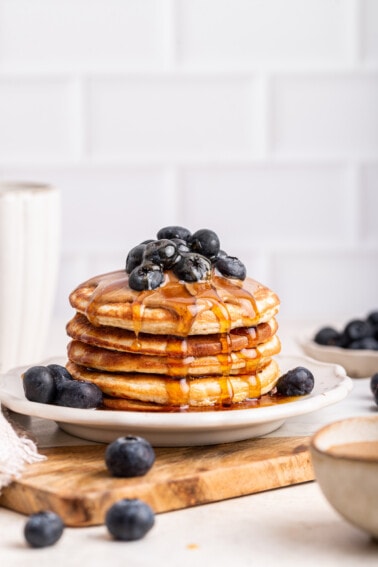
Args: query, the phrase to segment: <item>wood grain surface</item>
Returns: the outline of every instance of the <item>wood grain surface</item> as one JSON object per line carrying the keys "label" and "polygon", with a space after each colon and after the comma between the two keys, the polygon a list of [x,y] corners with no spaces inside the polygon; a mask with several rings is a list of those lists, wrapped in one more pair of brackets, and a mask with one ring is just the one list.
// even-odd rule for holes
{"label": "wood grain surface", "polygon": [[129,479],[111,477],[104,462],[105,445],[98,445],[63,447],[40,450],[48,458],[41,462],[28,465],[23,476],[4,489],[0,497],[0,505],[28,515],[34,512],[49,509],[59,514],[67,526],[85,526],[102,524],[107,510],[114,502],[122,498],[140,498],[149,504],[156,513],[164,512],[217,501],[313,480],[314,476],[308,446],[309,437],[288,437],[284,438],[263,438],[213,446],[181,448],[156,448],[156,462],[146,476]]}

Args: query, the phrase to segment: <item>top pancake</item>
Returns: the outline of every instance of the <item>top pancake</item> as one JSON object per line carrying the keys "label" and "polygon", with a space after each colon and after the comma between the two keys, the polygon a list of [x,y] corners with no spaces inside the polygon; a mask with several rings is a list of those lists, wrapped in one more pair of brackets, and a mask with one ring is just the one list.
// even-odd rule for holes
{"label": "top pancake", "polygon": [[128,286],[128,275],[124,270],[120,270],[92,278],[81,284],[70,294],[70,304],[79,312],[85,315],[93,325],[105,325],[130,330],[136,334],[145,333],[181,336],[227,333],[239,327],[251,327],[270,320],[279,310],[279,300],[276,294],[265,286],[248,277],[244,281],[220,276],[214,270],[209,280],[192,283],[179,281],[170,270],[164,274],[166,281],[157,289],[138,292]]}

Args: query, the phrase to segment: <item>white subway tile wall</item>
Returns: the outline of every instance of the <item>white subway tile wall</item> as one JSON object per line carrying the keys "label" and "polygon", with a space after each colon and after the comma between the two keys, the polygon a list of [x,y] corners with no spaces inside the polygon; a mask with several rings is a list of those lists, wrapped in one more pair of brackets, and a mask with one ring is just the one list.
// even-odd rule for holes
{"label": "white subway tile wall", "polygon": [[77,283],[95,274],[123,267],[128,250],[139,241],[154,236],[161,225],[183,224],[194,230],[208,226],[219,232],[224,249],[245,261],[250,275],[273,287],[282,299],[282,319],[333,321],[362,316],[378,304],[378,0],[57,0],[0,0],[0,179],[51,182],[62,189],[62,254],[55,315],[69,318],[68,294]]}

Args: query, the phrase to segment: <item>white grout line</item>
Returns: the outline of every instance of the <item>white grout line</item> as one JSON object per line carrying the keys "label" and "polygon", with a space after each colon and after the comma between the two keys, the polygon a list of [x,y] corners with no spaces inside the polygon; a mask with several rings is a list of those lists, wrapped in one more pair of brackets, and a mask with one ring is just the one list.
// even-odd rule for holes
{"label": "white grout line", "polygon": [[83,80],[79,76],[75,76],[71,81],[71,115],[73,135],[73,145],[74,155],[76,158],[77,162],[80,162],[86,154],[86,138],[87,128],[85,107],[86,109]]}

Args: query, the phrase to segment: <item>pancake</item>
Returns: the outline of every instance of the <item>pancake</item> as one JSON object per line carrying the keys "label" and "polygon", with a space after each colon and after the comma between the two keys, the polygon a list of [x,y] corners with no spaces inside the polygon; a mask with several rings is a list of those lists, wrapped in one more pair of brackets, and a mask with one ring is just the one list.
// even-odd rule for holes
{"label": "pancake", "polygon": [[280,373],[276,362],[273,358],[262,370],[250,374],[237,376],[204,376],[200,378],[187,378],[175,379],[154,374],[133,374],[111,373],[90,370],[71,362],[67,362],[67,369],[75,379],[88,381],[97,385],[107,397],[118,399],[128,399],[157,404],[169,407],[179,407],[183,406],[196,407],[236,404],[250,399],[257,398],[273,389],[279,377]]}
{"label": "pancake", "polygon": [[241,327],[252,327],[271,320],[279,310],[279,300],[276,294],[265,286],[250,278],[241,280],[219,276],[214,269],[209,279],[192,283],[180,281],[171,271],[164,272],[164,283],[154,290],[134,291],[128,284],[128,274],[122,270],[92,278],[77,287],[70,295],[70,304],[79,312],[85,315],[92,325],[100,325],[126,329],[134,332],[137,336],[141,333],[186,337],[192,335],[206,335],[220,333],[228,333],[233,329]]}
{"label": "pancake", "polygon": [[273,318],[264,323],[260,323],[255,327],[233,329],[229,334],[199,335],[192,335],[185,338],[175,337],[171,335],[156,335],[140,333],[137,339],[133,331],[107,326],[93,326],[84,315],[77,313],[67,325],[66,330],[68,335],[72,338],[91,345],[118,351],[171,357],[202,356],[215,356],[229,351],[239,351],[246,348],[253,348],[273,337],[277,330],[277,321]]}
{"label": "pancake", "polygon": [[188,357],[182,358],[165,356],[155,356],[114,351],[93,346],[77,341],[72,341],[68,346],[68,359],[77,364],[93,369],[111,372],[145,373],[160,374],[172,377],[176,377],[231,374],[231,375],[244,374],[258,370],[266,366],[272,356],[280,351],[280,342],[276,335],[269,340],[253,349],[244,349],[224,355],[201,357]]}

